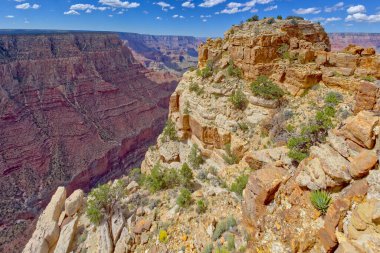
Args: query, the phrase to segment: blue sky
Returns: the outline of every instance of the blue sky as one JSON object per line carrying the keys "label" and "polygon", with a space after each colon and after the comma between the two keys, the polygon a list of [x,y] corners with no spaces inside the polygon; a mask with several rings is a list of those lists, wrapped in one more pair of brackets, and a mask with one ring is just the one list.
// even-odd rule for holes
{"label": "blue sky", "polygon": [[380,32],[380,0],[349,0],[343,1],[321,0],[190,0],[54,0],[1,0],[0,15],[0,29],[50,29],[120,31],[156,34],[189,35],[195,36],[210,37],[222,36],[225,31],[233,24],[237,24],[256,14],[261,17],[281,15],[285,17],[289,15],[298,15],[310,20],[322,22],[328,32]]}

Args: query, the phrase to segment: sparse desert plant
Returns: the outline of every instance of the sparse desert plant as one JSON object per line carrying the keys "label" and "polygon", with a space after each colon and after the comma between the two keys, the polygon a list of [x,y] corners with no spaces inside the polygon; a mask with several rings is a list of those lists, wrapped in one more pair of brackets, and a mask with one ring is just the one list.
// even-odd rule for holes
{"label": "sparse desert plant", "polygon": [[287,18],[285,19],[290,20],[304,20],[304,18],[299,16],[287,16]]}
{"label": "sparse desert plant", "polygon": [[317,191],[312,191],[310,195],[310,200],[312,204],[316,209],[320,211],[322,215],[325,215],[330,205],[331,201],[331,197],[329,193],[325,191],[321,190],[315,190]]}
{"label": "sparse desert plant", "polygon": [[282,98],[285,94],[283,90],[271,81],[268,77],[264,76],[259,76],[251,85],[251,89],[254,95],[257,96],[262,97],[266,99],[272,99],[270,100],[278,99]]}
{"label": "sparse desert plant", "polygon": [[240,160],[239,159],[232,151],[231,149],[231,145],[230,143],[225,145],[225,153],[223,156],[224,161],[228,164],[231,165],[239,163]]}
{"label": "sparse desert plant", "polygon": [[186,207],[190,206],[190,205],[192,201],[191,196],[191,192],[186,188],[182,188],[180,191],[180,193],[176,200],[176,203],[181,207]]}
{"label": "sparse desert plant", "polygon": [[204,90],[204,89],[200,87],[198,83],[192,82],[191,82],[189,86],[189,90],[192,92],[195,92],[198,96],[202,94],[203,94]]}
{"label": "sparse desert plant", "polygon": [[136,182],[140,185],[144,185],[145,175],[141,173],[141,168],[135,168],[133,169],[129,172],[129,174],[130,178]]}
{"label": "sparse desert plant", "polygon": [[178,139],[174,122],[170,119],[168,119],[162,133],[161,141],[165,142],[166,141],[171,140],[173,141],[178,140]]}
{"label": "sparse desert plant", "polygon": [[192,171],[190,167],[189,167],[187,163],[184,163],[181,167],[180,171],[180,175],[181,183],[184,187],[191,187],[193,183],[194,176]]}
{"label": "sparse desert plant", "polygon": [[188,159],[191,167],[195,169],[199,169],[201,164],[203,164],[203,158],[201,154],[197,145],[195,144],[194,144],[191,149],[190,152]]}
{"label": "sparse desert plant", "polygon": [[202,253],[212,253],[213,248],[213,244],[212,243],[208,244],[203,250]]}
{"label": "sparse desert plant", "polygon": [[338,105],[343,99],[342,94],[341,94],[337,92],[328,92],[324,99],[325,104],[329,105],[334,106]]}
{"label": "sparse desert plant", "polygon": [[178,174],[178,172],[174,169],[163,168],[159,163],[156,163],[152,170],[150,174],[145,176],[144,185],[152,192],[156,192],[160,190],[173,188],[174,187],[179,185]]}
{"label": "sparse desert plant", "polygon": [[159,242],[163,243],[167,243],[168,241],[168,235],[166,230],[160,230],[159,233]]}
{"label": "sparse desert plant", "polygon": [[212,236],[212,239],[215,241],[225,232],[229,230],[231,228],[235,227],[237,224],[235,218],[231,216],[228,217],[219,222],[218,223],[216,227]]}
{"label": "sparse desert plant", "polygon": [[244,110],[246,108],[248,101],[246,97],[246,96],[241,89],[238,89],[233,92],[234,93],[230,96],[229,100],[233,105],[236,109]]}
{"label": "sparse desert plant", "polygon": [[207,209],[207,205],[204,199],[199,199],[197,202],[197,206],[196,210],[198,214],[205,213]]}
{"label": "sparse desert plant", "polygon": [[227,74],[232,77],[236,77],[241,78],[242,74],[242,73],[241,69],[236,66],[235,65],[231,59],[229,62],[229,64],[227,68]]}
{"label": "sparse desert plant", "polygon": [[251,18],[247,19],[247,22],[259,21],[259,16],[257,15],[252,16]]}
{"label": "sparse desert plant", "polygon": [[272,18],[270,18],[265,22],[270,25],[275,23],[275,19],[271,17]]}
{"label": "sparse desert plant", "polygon": [[235,239],[233,234],[228,234],[226,237],[227,245],[227,249],[231,251],[235,250]]}
{"label": "sparse desert plant", "polygon": [[186,100],[185,105],[183,112],[184,115],[189,115],[190,114],[190,110],[189,107],[190,109],[190,104],[188,100],[187,102]]}
{"label": "sparse desert plant", "polygon": [[215,249],[215,253],[230,253],[230,251],[224,246],[217,246]]}
{"label": "sparse desert plant", "polygon": [[249,127],[247,123],[245,122],[238,122],[238,125],[240,129],[244,132],[248,131],[249,129]]}
{"label": "sparse desert plant", "polygon": [[201,79],[205,79],[212,76],[213,74],[214,69],[213,68],[214,65],[212,61],[208,61],[206,65],[207,66],[202,69],[198,69],[197,71],[197,75],[201,77],[203,78]]}
{"label": "sparse desert plant", "polygon": [[377,79],[375,77],[368,75],[369,76],[365,76],[360,79],[370,82],[375,82]]}
{"label": "sparse desert plant", "polygon": [[230,189],[231,191],[236,193],[241,196],[242,194],[244,189],[245,189],[248,182],[248,175],[242,175],[235,179],[235,180],[231,185]]}
{"label": "sparse desert plant", "polygon": [[282,20],[284,18],[280,15],[278,15],[277,18],[278,20]]}

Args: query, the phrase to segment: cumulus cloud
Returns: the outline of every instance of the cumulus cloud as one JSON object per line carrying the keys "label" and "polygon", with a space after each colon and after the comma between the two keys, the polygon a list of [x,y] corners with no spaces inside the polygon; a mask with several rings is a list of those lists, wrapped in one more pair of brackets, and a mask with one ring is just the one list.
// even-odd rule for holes
{"label": "cumulus cloud", "polygon": [[333,6],[329,7],[325,7],[325,12],[329,13],[334,12],[339,10],[343,10],[344,8],[344,2],[339,2]]}
{"label": "cumulus cloud", "polygon": [[14,18],[14,16],[12,15],[8,15],[4,17],[10,19]]}
{"label": "cumulus cloud", "polygon": [[366,10],[365,6],[361,5],[355,5],[357,6],[352,6],[347,9],[347,12],[350,14],[361,13],[366,12]]}
{"label": "cumulus cloud", "polygon": [[204,0],[199,6],[201,7],[208,8],[218,5],[226,1],[227,0]]}
{"label": "cumulus cloud", "polygon": [[167,11],[169,8],[170,10],[174,9],[174,6],[172,6],[168,3],[161,1],[157,3],[154,3],[162,8],[162,10]]}
{"label": "cumulus cloud", "polygon": [[264,11],[270,11],[275,10],[279,7],[276,5],[272,5],[274,6],[270,6],[264,9]]}
{"label": "cumulus cloud", "polygon": [[[267,4],[273,1],[274,0],[252,0],[244,3],[232,2],[231,2],[228,4],[227,4],[226,8],[219,12],[217,13],[230,14],[234,14],[236,13],[249,11],[253,12],[257,12],[257,10],[252,8],[257,4]],[[277,6],[275,7],[276,9],[277,7]],[[274,9],[274,6],[272,6],[273,7]]]}
{"label": "cumulus cloud", "polygon": [[342,18],[338,17],[328,17],[330,18],[326,18],[325,22],[328,22],[326,23],[330,22],[334,22],[342,20]]}
{"label": "cumulus cloud", "polygon": [[351,15],[348,15],[345,20],[347,21],[362,22],[367,22],[371,23],[380,22],[380,14],[370,15],[369,15],[362,13],[355,13]]}
{"label": "cumulus cloud", "polygon": [[16,5],[16,9],[26,10],[29,9],[39,9],[40,7],[40,5],[39,4],[35,4],[26,3],[22,4]]}
{"label": "cumulus cloud", "polygon": [[317,14],[321,12],[321,10],[320,9],[315,7],[310,7],[312,8],[305,8],[293,9],[293,12],[299,15],[312,14]]}
{"label": "cumulus cloud", "polygon": [[195,4],[190,1],[185,1],[187,2],[182,3],[182,7],[189,8],[195,8]]}
{"label": "cumulus cloud", "polygon": [[185,17],[181,15],[176,14],[171,17],[176,18],[184,19]]}
{"label": "cumulus cloud", "polygon": [[140,3],[134,2],[130,2],[126,1],[124,2],[120,0],[99,0],[99,2],[100,4],[116,8],[127,8],[125,9],[132,8],[136,8],[140,6]]}
{"label": "cumulus cloud", "polygon": [[71,10],[64,12],[64,15],[80,15],[80,13],[74,10]]}

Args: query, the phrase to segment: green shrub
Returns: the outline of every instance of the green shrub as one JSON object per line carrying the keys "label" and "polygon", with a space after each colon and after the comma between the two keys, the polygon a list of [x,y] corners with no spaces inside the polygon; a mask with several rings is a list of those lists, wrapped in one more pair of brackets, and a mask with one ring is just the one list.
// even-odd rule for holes
{"label": "green shrub", "polygon": [[227,249],[231,251],[235,249],[235,240],[234,235],[230,234],[229,233],[226,237],[227,245]]}
{"label": "green shrub", "polygon": [[243,93],[241,89],[237,89],[237,90],[233,92],[234,93],[230,96],[229,100],[233,105],[236,109],[244,110],[246,108],[248,101],[245,94]]}
{"label": "green shrub", "polygon": [[363,78],[362,76],[362,80],[364,80],[370,82],[375,82],[377,79],[375,77],[371,76],[364,76]]}
{"label": "green shrub", "polygon": [[231,148],[231,144],[226,144],[225,146],[225,150],[226,154],[223,155],[223,158],[226,163],[230,165],[236,164],[239,163],[240,159],[232,152]]}
{"label": "green shrub", "polygon": [[343,98],[341,94],[337,92],[329,92],[324,99],[325,104],[329,105],[334,106],[338,105],[341,101],[342,103]]}
{"label": "green shrub", "polygon": [[254,95],[257,96],[262,97],[266,99],[279,99],[283,97],[285,93],[284,92],[281,88],[280,88],[269,79],[265,76],[259,76],[251,85],[251,89]]}
{"label": "green shrub", "polygon": [[162,133],[161,141],[166,141],[171,140],[173,141],[178,140],[177,134],[174,122],[170,119],[168,119]]}
{"label": "green shrub", "polygon": [[230,59],[229,64],[227,68],[227,74],[232,77],[236,77],[240,78],[242,77],[242,73],[241,69],[235,66],[232,60],[231,61]]}
{"label": "green shrub", "polygon": [[108,225],[111,226],[111,218],[114,212],[115,207],[119,202],[125,195],[126,191],[125,190],[125,186],[124,181],[120,180],[116,180],[112,185],[108,184],[104,184],[97,187],[91,190],[88,196],[87,201],[86,213],[88,218],[93,224],[98,225],[106,218]]}
{"label": "green shrub", "polygon": [[190,167],[189,167],[187,163],[184,163],[181,168],[180,171],[180,176],[181,182],[184,187],[191,187],[193,183],[194,176],[192,171]]}
{"label": "green shrub", "polygon": [[191,193],[188,189],[184,188],[182,188],[178,197],[177,198],[176,203],[181,207],[186,207],[190,206],[192,200],[191,197]]}
{"label": "green shrub", "polygon": [[144,184],[145,177],[144,174],[141,173],[141,168],[136,168],[132,169],[129,173],[129,177],[130,175],[131,179],[138,183],[140,186]]}
{"label": "green shrub", "polygon": [[221,247],[219,246],[215,249],[215,253],[230,253],[230,252],[226,247],[222,246]]}
{"label": "green shrub", "polygon": [[265,22],[270,25],[275,23],[275,19],[274,18],[270,18]]}
{"label": "green shrub", "polygon": [[167,243],[168,241],[168,235],[166,230],[160,230],[159,233],[159,242],[163,243]]}
{"label": "green shrub", "polygon": [[189,110],[190,104],[188,100],[187,102],[186,100],[185,105],[183,112],[184,115],[189,115],[190,113],[190,108]]}
{"label": "green shrub", "polygon": [[178,172],[174,169],[162,168],[160,164],[158,162],[152,169],[150,174],[145,176],[144,185],[152,192],[156,192],[160,190],[173,188],[174,187],[179,185],[178,174]]}
{"label": "green shrub", "polygon": [[247,19],[247,22],[250,22],[259,21],[259,16],[257,15],[252,16],[251,18]]}
{"label": "green shrub", "polygon": [[212,76],[213,74],[214,69],[213,68],[213,63],[212,61],[208,61],[206,65],[207,66],[202,69],[198,69],[197,71],[197,75],[201,77],[203,78],[201,79],[205,79]]}
{"label": "green shrub", "polygon": [[196,83],[192,82],[191,84],[190,82],[189,89],[191,92],[195,92],[198,96],[204,93],[204,89],[199,86],[198,83]]}
{"label": "green shrub", "polygon": [[278,15],[277,18],[278,20],[282,20],[284,18],[280,15]]}
{"label": "green shrub", "polygon": [[248,131],[249,129],[249,127],[247,123],[245,122],[239,122],[238,125],[240,129],[244,132]]}
{"label": "green shrub", "polygon": [[236,179],[232,184],[230,188],[231,191],[236,193],[241,196],[243,192],[244,188],[245,189],[248,182],[248,175],[242,175],[237,178]]}
{"label": "green shrub", "polygon": [[190,66],[188,70],[191,72],[195,71],[197,69],[193,66],[191,66],[191,68]]}
{"label": "green shrub", "polygon": [[212,253],[213,248],[213,244],[212,243],[208,244],[203,250],[202,253]]}
{"label": "green shrub", "polygon": [[201,164],[203,164],[203,158],[199,150],[197,145],[195,144],[194,144],[191,149],[188,159],[191,167],[194,169],[199,169]]}
{"label": "green shrub", "polygon": [[236,221],[234,217],[231,216],[225,219],[224,219],[218,223],[216,227],[212,236],[212,240],[217,240],[223,233],[227,231],[231,228],[235,227],[237,225]]}
{"label": "green shrub", "polygon": [[329,193],[325,191],[321,190],[318,190],[311,192],[310,199],[312,204],[316,209],[320,211],[322,215],[325,215],[328,209],[331,202],[331,198]]}
{"label": "green shrub", "polygon": [[299,16],[289,16],[285,19],[290,20],[304,20],[304,18]]}
{"label": "green shrub", "polygon": [[207,205],[204,199],[201,199],[197,201],[197,208],[196,210],[198,214],[205,213],[207,209]]}

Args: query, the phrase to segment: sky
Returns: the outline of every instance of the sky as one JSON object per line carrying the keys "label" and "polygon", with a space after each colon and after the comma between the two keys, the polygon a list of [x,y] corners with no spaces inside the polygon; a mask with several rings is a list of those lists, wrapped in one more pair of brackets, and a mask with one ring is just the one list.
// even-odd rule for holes
{"label": "sky", "polygon": [[233,25],[245,20],[254,15],[261,17],[297,15],[322,24],[328,32],[380,32],[380,0],[347,0],[343,1],[335,0],[161,0],[87,0],[0,0],[0,29],[48,29],[134,32],[148,34],[181,35],[188,35],[202,37],[215,37],[220,36]]}

